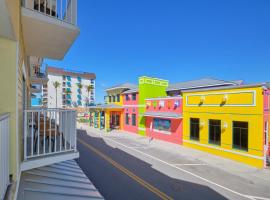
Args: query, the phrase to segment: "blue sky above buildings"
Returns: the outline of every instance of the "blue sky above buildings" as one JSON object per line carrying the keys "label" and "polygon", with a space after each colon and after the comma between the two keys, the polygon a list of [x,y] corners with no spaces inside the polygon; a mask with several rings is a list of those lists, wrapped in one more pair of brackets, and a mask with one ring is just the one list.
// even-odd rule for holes
{"label": "blue sky above buildings", "polygon": [[189,0],[183,1],[177,0],[92,0],[85,1],[78,0],[78,23],[81,33],[65,57],[63,61],[46,60],[47,64],[77,70],[93,72],[97,74],[96,86],[97,102],[103,102],[104,88],[124,82],[137,83],[138,76],[145,75],[167,79],[171,82],[177,82],[206,77],[231,80],[238,79],[243,79],[247,82],[253,82],[270,81],[270,1],[246,0]]}

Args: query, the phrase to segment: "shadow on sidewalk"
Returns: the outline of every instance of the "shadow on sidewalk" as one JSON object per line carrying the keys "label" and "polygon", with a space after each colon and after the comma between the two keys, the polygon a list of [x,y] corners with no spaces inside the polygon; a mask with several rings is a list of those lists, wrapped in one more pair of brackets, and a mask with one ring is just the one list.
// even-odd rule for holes
{"label": "shadow on sidewalk", "polygon": [[[106,142],[101,138],[92,137],[88,135],[85,130],[78,130],[78,139],[82,140],[109,157],[142,179],[174,199],[186,199],[190,200],[194,199],[207,200],[222,200],[226,198],[214,190],[207,186],[173,178],[153,168],[151,164],[145,162],[117,148],[114,148],[106,144]],[[124,200],[137,199],[141,200],[146,199],[159,199],[159,197],[116,168],[93,151],[89,149],[78,141],[78,149],[80,153],[80,157],[77,161],[80,166],[88,177],[93,183],[104,197],[106,199]],[[170,170],[168,166],[164,166],[164,170]]]}

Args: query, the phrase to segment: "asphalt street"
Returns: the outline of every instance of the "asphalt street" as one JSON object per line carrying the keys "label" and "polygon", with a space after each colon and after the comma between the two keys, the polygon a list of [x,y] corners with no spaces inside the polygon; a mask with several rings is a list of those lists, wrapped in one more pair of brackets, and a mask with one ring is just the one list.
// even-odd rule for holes
{"label": "asphalt street", "polygon": [[80,157],[77,161],[90,180],[93,182],[105,199],[125,200],[130,199],[139,200],[148,199],[146,200],[163,199],[211,199],[220,200],[228,198],[206,185],[198,183],[194,183],[194,181],[187,181],[188,178],[184,177],[181,179],[169,176],[157,170],[150,164],[141,159],[137,158],[118,148],[115,148],[109,145],[100,137],[93,137],[89,135],[83,130],[78,130],[78,148],[80,153]]}

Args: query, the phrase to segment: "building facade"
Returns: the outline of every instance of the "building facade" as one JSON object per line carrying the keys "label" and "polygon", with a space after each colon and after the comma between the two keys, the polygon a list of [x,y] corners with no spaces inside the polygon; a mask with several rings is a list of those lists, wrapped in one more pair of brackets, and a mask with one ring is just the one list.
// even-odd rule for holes
{"label": "building facade", "polygon": [[[62,60],[66,53],[77,37],[80,31],[77,25],[77,0],[72,0],[67,4],[60,8],[60,1],[47,1],[46,5],[44,1],[24,0],[20,1],[16,0],[2,0],[0,8],[0,58],[1,62],[0,77],[0,91],[2,95],[0,99],[0,150],[0,199],[3,199],[6,194],[7,188],[10,184],[11,189],[9,194],[8,199],[16,199],[18,191],[20,187],[20,179],[26,171],[36,168],[71,159],[78,158],[79,155],[74,141],[76,141],[75,120],[75,112],[71,110],[50,109],[50,113],[47,109],[36,108],[34,110],[31,106],[31,98],[34,93],[41,92],[42,85],[46,84],[48,80],[43,67],[43,62],[44,58]],[[60,145],[52,149],[52,143],[45,139],[48,135],[48,124],[54,120],[54,124],[55,140],[51,136],[50,141],[59,141],[59,134],[63,135],[61,142],[66,141],[66,148],[59,149]],[[65,114],[71,123],[66,123],[64,118],[59,119],[57,116],[63,116]],[[23,191],[25,195],[30,194],[26,191]],[[36,192],[37,196],[43,194]],[[68,143],[66,139],[70,139]]]}
{"label": "building facade", "polygon": [[[77,72],[54,67],[47,67],[47,72],[48,80],[47,84],[43,85],[42,94],[43,101],[43,105],[49,108],[61,108],[82,107],[86,107],[92,104],[94,104],[95,100],[95,81],[96,77],[94,73],[82,72]],[[59,83],[56,88],[55,82]]]}
{"label": "building facade", "polygon": [[269,96],[269,86],[262,84],[256,85],[247,85],[231,86],[207,89],[202,89],[187,91],[183,94],[183,106],[184,124],[183,133],[184,131],[183,142],[184,146],[188,146],[194,148],[238,161],[260,168],[265,167],[269,147],[268,130],[269,118],[267,105]]}
{"label": "building facade", "polygon": [[[227,81],[208,78],[172,84],[165,80],[143,76],[138,78],[138,86],[123,84],[116,87],[109,88],[107,91],[107,104],[91,108],[95,112],[97,117],[92,116],[92,119],[102,119],[102,123],[98,122],[98,124],[104,124],[104,128],[109,126],[106,130],[118,129],[146,136],[152,138],[166,141],[190,147],[260,168],[265,167],[269,161],[270,147],[269,133],[270,93],[269,91],[270,85],[266,83],[252,85],[244,84],[242,80],[231,81]],[[115,120],[118,122],[114,127]],[[100,126],[93,126],[99,129]]]}

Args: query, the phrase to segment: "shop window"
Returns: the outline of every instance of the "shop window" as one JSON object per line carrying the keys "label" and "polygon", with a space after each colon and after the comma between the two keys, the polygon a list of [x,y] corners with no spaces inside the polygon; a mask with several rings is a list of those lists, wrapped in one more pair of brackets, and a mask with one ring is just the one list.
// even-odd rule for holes
{"label": "shop window", "polygon": [[248,122],[233,121],[233,148],[234,148],[247,151],[248,149]]}
{"label": "shop window", "polygon": [[117,94],[117,102],[120,102],[120,94]]}
{"label": "shop window", "polygon": [[209,122],[209,143],[219,145],[221,144],[221,120],[216,120],[210,119]]}
{"label": "shop window", "polygon": [[136,114],[132,114],[132,126],[136,126]]}
{"label": "shop window", "polygon": [[153,121],[154,121],[153,126],[154,129],[160,131],[164,131],[168,132],[167,131],[169,132],[171,129],[171,120],[166,119],[154,118]]}
{"label": "shop window", "polygon": [[112,101],[115,102],[116,98],[115,100],[115,96],[112,96]]}
{"label": "shop window", "polygon": [[129,125],[129,114],[127,112],[125,116],[125,121],[126,125]]}
{"label": "shop window", "polygon": [[135,101],[136,99],[136,93],[134,94],[132,94],[132,100]]}
{"label": "shop window", "polygon": [[126,101],[127,101],[131,100],[129,99],[129,95],[127,93],[125,96]]}
{"label": "shop window", "polygon": [[112,99],[110,95],[109,98],[109,102],[112,102]]}
{"label": "shop window", "polygon": [[199,125],[200,121],[199,118],[190,118],[190,139],[195,140],[199,140],[199,134],[200,130],[199,127],[200,129]]}

